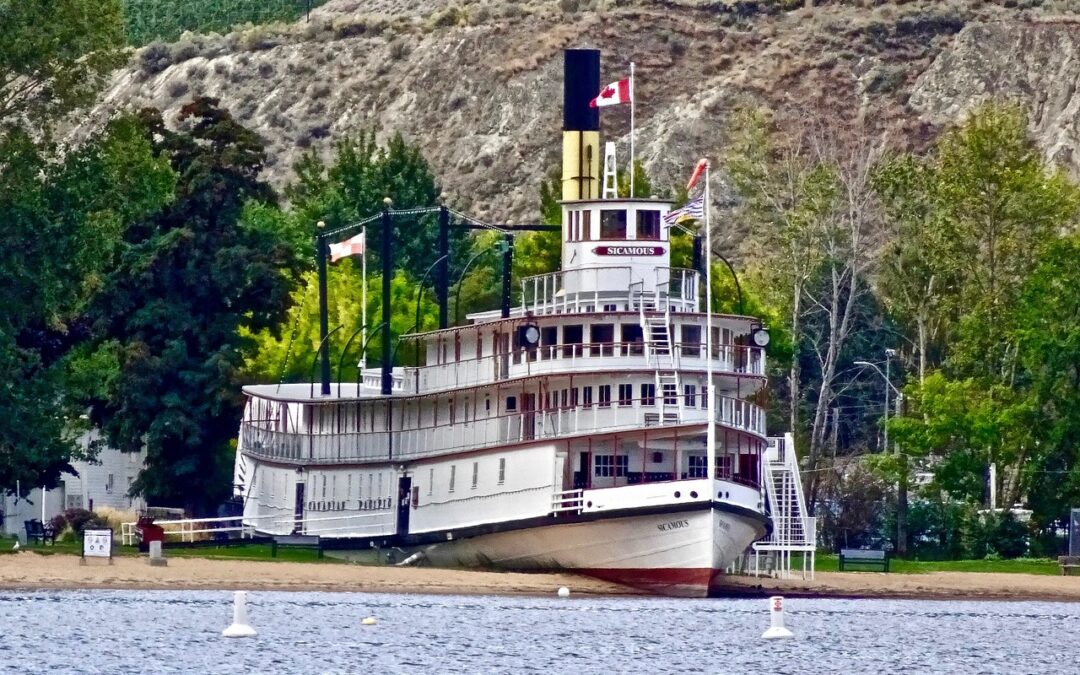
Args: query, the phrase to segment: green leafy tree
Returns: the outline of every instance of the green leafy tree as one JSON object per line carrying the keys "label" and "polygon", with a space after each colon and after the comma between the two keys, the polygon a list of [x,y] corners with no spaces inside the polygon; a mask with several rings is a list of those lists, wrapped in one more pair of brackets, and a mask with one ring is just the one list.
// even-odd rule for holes
{"label": "green leafy tree", "polygon": [[109,74],[123,60],[124,30],[120,0],[8,0],[0,3],[0,124],[15,123],[37,130],[49,128],[56,118],[80,106],[91,102]]}
{"label": "green leafy tree", "polygon": [[[342,327],[328,339],[334,381],[355,382],[361,357],[365,356],[369,368],[380,365],[382,340],[380,329],[382,318],[381,275],[369,275],[367,293],[367,340],[362,330],[362,284],[359,264],[346,258],[328,269],[328,316],[330,329]],[[308,382],[318,377],[316,361],[320,338],[316,272],[310,271],[304,274],[301,282],[293,292],[292,307],[280,330],[266,328],[250,334],[257,347],[246,358],[245,369],[247,378],[262,382]],[[430,288],[422,296],[416,280],[400,269],[391,282],[391,328],[392,350],[396,365],[412,365],[417,362],[415,350],[398,340],[402,334],[435,329],[438,324],[438,309]],[[419,326],[416,312],[419,301]]]}
{"label": "green leafy tree", "polygon": [[13,491],[18,480],[25,491],[36,485],[54,486],[70,460],[84,451],[72,441],[81,410],[65,397],[70,385],[66,363],[70,350],[86,337],[87,325],[78,317],[99,287],[124,228],[160,207],[171,196],[175,178],[167,162],[155,157],[140,125],[131,118],[120,118],[61,160],[52,160],[49,147],[34,143],[26,133],[16,129],[0,136],[0,242],[0,288],[0,376],[10,386],[0,389],[0,418],[20,423],[0,425],[0,486]]}
{"label": "green leafy tree", "polygon": [[[383,146],[379,146],[373,131],[340,141],[333,162],[329,167],[313,150],[296,165],[297,181],[285,191],[298,218],[312,225],[321,220],[330,229],[351,224],[383,211],[385,198],[390,197],[394,211],[437,205],[440,194],[430,167],[418,148],[407,143],[400,134],[396,134]],[[393,219],[394,239],[394,267],[419,275],[438,259],[437,219],[434,213],[420,216],[398,216]],[[382,223],[374,221],[367,229],[368,269],[381,269]],[[451,266],[460,265],[468,247],[461,229],[451,229]]]}
{"label": "green leafy tree", "polygon": [[126,229],[123,246],[88,314],[94,325],[97,349],[93,358],[114,364],[115,377],[104,396],[90,400],[93,420],[102,428],[110,445],[125,451],[147,450],[146,465],[131,489],[154,502],[178,504],[196,513],[205,513],[229,494],[233,444],[241,403],[238,374],[252,343],[240,333],[278,325],[289,305],[290,292],[300,264],[286,234],[241,220],[247,201],[275,202],[273,190],[258,177],[265,159],[262,141],[209,99],[197,99],[181,108],[180,119],[191,131],[172,132],[156,110],[141,114],[156,152],[168,160],[179,178],[172,204]]}

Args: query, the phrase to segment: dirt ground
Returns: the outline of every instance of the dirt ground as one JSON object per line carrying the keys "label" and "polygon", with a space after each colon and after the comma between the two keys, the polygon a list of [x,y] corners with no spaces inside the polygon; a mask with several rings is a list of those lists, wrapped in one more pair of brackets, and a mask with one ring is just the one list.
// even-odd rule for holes
{"label": "dirt ground", "polygon": [[[151,567],[146,558],[120,557],[111,565],[95,559],[82,566],[77,555],[23,553],[0,555],[0,589],[83,588],[399,592],[457,594],[554,594],[562,585],[581,595],[631,595],[639,592],[615,584],[564,573],[527,574],[421,568],[377,567],[338,563],[297,563],[188,558],[170,558],[166,567]],[[760,597],[776,594],[794,597],[1033,600],[1080,601],[1080,578],[1006,573],[969,573],[889,574],[866,572],[818,572],[812,581],[731,576],[723,580],[723,595],[734,597]]]}
{"label": "dirt ground", "polygon": [[82,566],[77,555],[21,553],[0,555],[0,589],[82,588],[153,589],[344,591],[434,593],[457,594],[554,594],[564,585],[576,594],[633,594],[633,590],[610,583],[568,574],[528,574],[417,568],[379,567],[340,563],[297,563],[188,558],[170,558],[166,567],[151,567],[146,558],[116,557],[111,565],[102,560],[90,560]]}

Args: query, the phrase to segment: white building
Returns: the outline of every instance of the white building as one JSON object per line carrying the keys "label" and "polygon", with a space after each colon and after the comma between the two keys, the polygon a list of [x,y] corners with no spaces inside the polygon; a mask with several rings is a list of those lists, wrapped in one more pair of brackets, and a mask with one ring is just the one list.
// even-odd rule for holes
{"label": "white building", "polygon": [[[24,532],[24,521],[32,519],[49,520],[63,510],[71,508],[92,508],[109,507],[119,509],[145,509],[145,502],[140,498],[128,498],[128,491],[144,465],[146,454],[145,450],[139,453],[126,453],[104,446],[93,463],[81,461],[71,463],[78,475],[64,475],[59,487],[45,492],[44,505],[41,498],[42,492],[40,488],[31,491],[26,498],[17,499],[10,495],[4,495],[0,507],[4,515],[3,532],[9,535]],[[80,438],[78,442],[81,447],[87,447],[101,436],[97,430],[91,430]]]}

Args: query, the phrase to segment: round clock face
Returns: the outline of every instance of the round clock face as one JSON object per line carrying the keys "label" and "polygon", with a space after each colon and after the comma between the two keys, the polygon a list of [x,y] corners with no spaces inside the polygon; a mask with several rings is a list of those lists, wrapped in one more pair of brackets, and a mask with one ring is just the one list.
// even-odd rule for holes
{"label": "round clock face", "polygon": [[535,326],[530,325],[525,328],[524,333],[524,338],[528,345],[534,345],[539,342],[540,334],[538,328]]}
{"label": "round clock face", "polygon": [[768,331],[764,329],[757,329],[752,334],[752,340],[757,347],[764,347],[768,345],[770,338]]}

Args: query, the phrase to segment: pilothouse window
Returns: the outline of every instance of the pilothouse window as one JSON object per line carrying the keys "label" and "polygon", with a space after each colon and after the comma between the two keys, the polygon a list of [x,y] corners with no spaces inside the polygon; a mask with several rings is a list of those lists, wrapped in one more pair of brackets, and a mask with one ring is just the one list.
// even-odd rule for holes
{"label": "pilothouse window", "polygon": [[601,239],[615,239],[626,240],[627,219],[625,210],[601,210]]}
{"label": "pilothouse window", "polygon": [[642,240],[660,240],[660,212],[657,210],[639,210],[637,213],[637,239]]}

